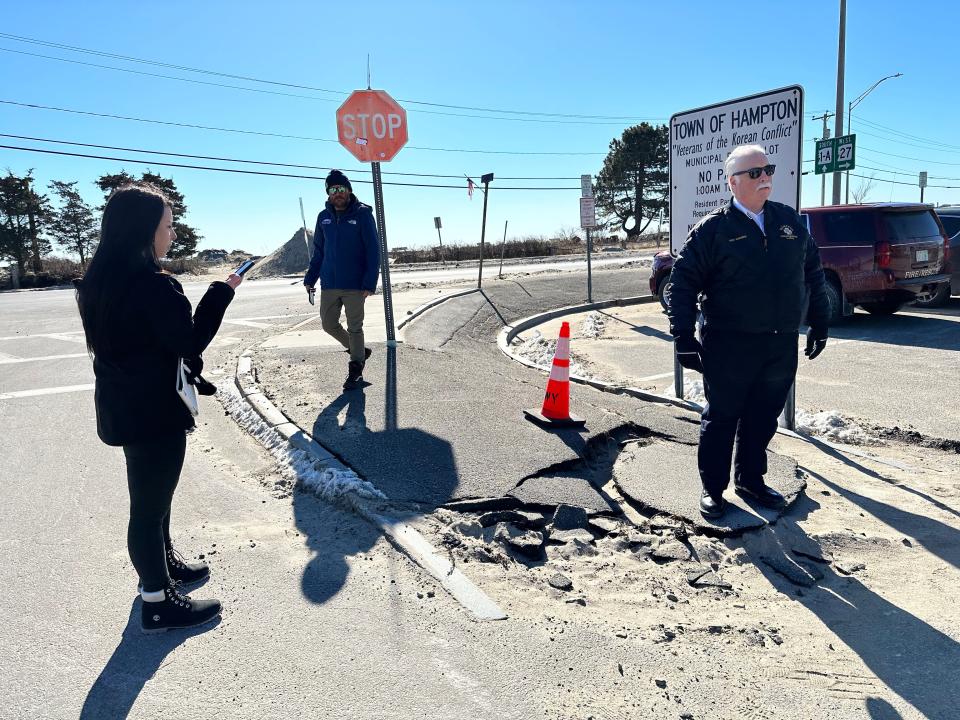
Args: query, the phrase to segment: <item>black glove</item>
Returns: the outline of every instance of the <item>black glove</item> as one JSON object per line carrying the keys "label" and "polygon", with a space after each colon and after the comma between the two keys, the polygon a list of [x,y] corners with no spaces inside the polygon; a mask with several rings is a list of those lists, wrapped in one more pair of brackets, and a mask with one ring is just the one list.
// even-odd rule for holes
{"label": "black glove", "polygon": [[315,305],[315,286],[306,286],[308,296],[308,300],[311,305]]}
{"label": "black glove", "polygon": [[704,370],[702,361],[703,347],[693,336],[681,336],[674,339],[678,362],[682,367],[699,372],[702,374]]}
{"label": "black glove", "polygon": [[194,385],[199,395],[214,395],[216,392],[216,387],[204,379],[201,374],[203,367],[203,361],[200,355],[183,359],[187,380],[190,384]]}
{"label": "black glove", "polygon": [[812,326],[808,328],[806,336],[806,346],[804,352],[808,359],[812,360],[818,356],[826,346],[828,335],[826,327],[816,327]]}

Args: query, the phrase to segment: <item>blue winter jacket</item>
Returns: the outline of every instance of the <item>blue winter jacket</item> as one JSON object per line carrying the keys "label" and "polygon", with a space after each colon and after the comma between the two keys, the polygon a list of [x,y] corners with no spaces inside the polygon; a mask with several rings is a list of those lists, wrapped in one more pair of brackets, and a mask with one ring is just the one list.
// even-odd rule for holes
{"label": "blue winter jacket", "polygon": [[373,293],[376,289],[380,267],[380,244],[372,208],[360,202],[351,193],[351,201],[343,213],[338,215],[329,200],[318,216],[315,231],[313,252],[303,284],[309,287],[315,286],[319,277],[321,289],[366,290]]}

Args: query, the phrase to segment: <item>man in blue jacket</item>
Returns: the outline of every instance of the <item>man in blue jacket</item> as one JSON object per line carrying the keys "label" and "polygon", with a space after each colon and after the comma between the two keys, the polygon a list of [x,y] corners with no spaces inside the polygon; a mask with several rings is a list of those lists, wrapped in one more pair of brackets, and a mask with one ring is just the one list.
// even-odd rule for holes
{"label": "man in blue jacket", "polygon": [[[738,494],[766,507],[782,507],[784,497],[763,482],[767,469],[766,448],[774,433],[797,369],[797,337],[808,297],[806,356],[812,360],[826,347],[829,310],[818,249],[797,212],[792,207],[769,200],[775,168],[758,145],[736,147],[725,160],[724,169],[733,197],[730,203],[705,216],[691,231],[673,267],[668,301],[670,325],[679,364],[703,374],[707,403],[702,415],[698,459],[702,491],[699,510],[707,518],[717,518],[726,510],[723,493],[729,483],[734,441],[736,437],[735,489]],[[700,343],[694,336],[698,299],[704,319]]]}
{"label": "man in blue jacket", "polygon": [[[314,248],[304,282],[311,299],[318,278],[321,286],[320,299],[320,313],[323,330],[338,341],[349,351],[348,376],[343,386],[347,391],[361,386],[364,363],[371,351],[365,347],[363,328],[365,300],[375,293],[380,267],[380,244],[372,208],[360,202],[352,192],[352,187],[347,177],[338,170],[332,170],[327,177],[325,183],[328,198],[325,208],[319,213],[314,236]],[[340,322],[341,309],[345,311],[347,326],[345,331]]]}

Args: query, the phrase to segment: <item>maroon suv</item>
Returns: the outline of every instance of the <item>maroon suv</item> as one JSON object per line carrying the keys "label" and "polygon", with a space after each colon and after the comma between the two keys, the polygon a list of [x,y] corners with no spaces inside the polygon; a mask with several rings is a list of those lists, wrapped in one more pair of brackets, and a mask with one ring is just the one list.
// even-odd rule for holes
{"label": "maroon suv", "polygon": [[[829,206],[803,209],[801,214],[818,246],[827,281],[827,291],[831,306],[831,322],[850,312],[855,304],[873,314],[892,314],[908,302],[935,294],[942,283],[950,283],[949,242],[938,218],[931,206],[912,203],[878,203],[874,204]],[[667,251],[655,255],[650,282],[651,291],[662,300],[674,259]]]}

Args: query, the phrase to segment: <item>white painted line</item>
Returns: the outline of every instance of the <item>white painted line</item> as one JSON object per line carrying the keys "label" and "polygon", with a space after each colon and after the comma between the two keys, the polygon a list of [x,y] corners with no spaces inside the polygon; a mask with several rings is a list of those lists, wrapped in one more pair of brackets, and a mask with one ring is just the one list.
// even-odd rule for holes
{"label": "white painted line", "polygon": [[21,358],[0,354],[0,364],[7,364],[26,363],[38,361],[43,361],[87,357],[88,353],[69,354]]}
{"label": "white painted line", "polygon": [[0,393],[0,400],[59,394],[94,390],[95,384],[80,385],[65,386],[22,391],[17,391],[6,393]]}
{"label": "white painted line", "polygon": [[249,320],[235,319],[237,320],[229,320],[225,319],[221,322],[225,324],[237,325],[262,329],[270,328],[271,324],[256,322]]}
{"label": "white painted line", "polygon": [[51,339],[84,344],[86,343],[85,337],[81,334],[73,333],[41,334],[40,334],[33,337],[42,337]]}
{"label": "white painted line", "polygon": [[291,327],[288,332],[294,331],[310,323],[319,318],[319,314],[313,315],[307,319]]}
{"label": "white painted line", "polygon": [[479,620],[500,620],[508,618],[502,609],[446,558],[440,555],[432,545],[417,530],[405,523],[392,520],[360,506],[356,503],[352,503],[359,513],[379,528],[398,545],[405,550],[407,555],[417,564],[428,572],[465,608]]}
{"label": "white painted line", "polygon": [[85,343],[85,339],[82,331],[72,331],[61,333],[55,333],[23,334],[11,336],[0,337],[0,341],[10,341],[21,340],[31,338],[46,338],[74,342],[78,342]]}

